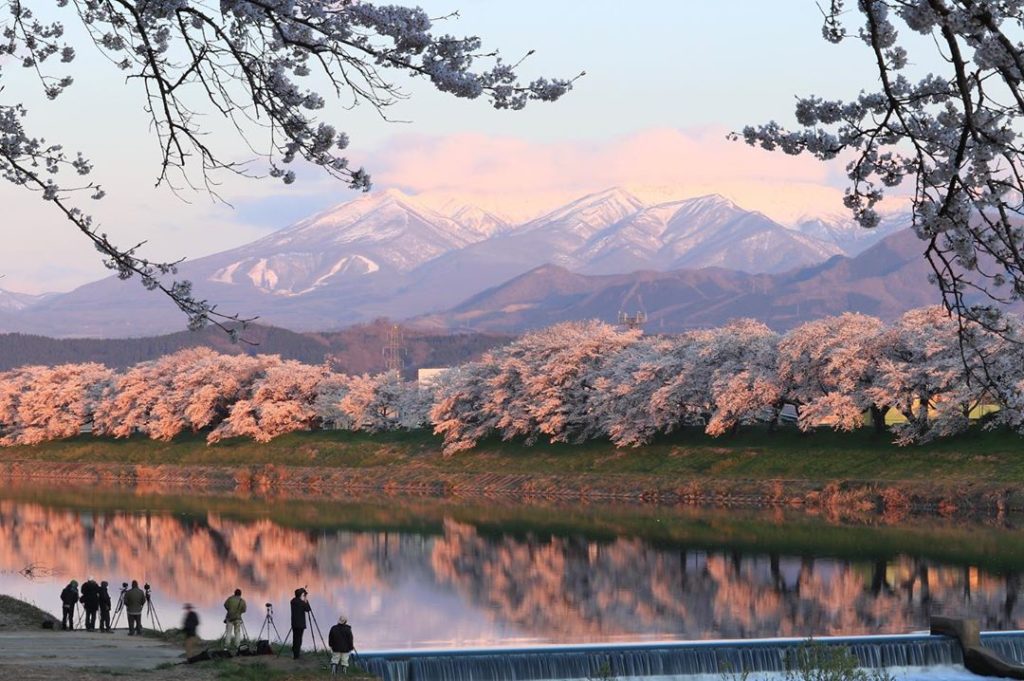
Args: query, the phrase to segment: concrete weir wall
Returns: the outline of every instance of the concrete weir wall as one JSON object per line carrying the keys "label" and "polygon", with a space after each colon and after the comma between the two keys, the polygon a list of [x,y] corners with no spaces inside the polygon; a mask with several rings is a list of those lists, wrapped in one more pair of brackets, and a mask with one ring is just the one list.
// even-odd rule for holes
{"label": "concrete weir wall", "polygon": [[[579,679],[637,677],[733,676],[740,679],[744,673],[765,672],[784,672],[793,666],[793,656],[810,644],[806,639],[783,639],[735,640],[697,642],[672,642],[452,650],[377,651],[360,654],[358,664],[386,681],[455,681],[469,679],[492,679],[496,681],[546,681],[552,679]],[[964,664],[961,648],[956,639],[945,636],[915,634],[886,636],[828,637],[814,639],[813,645],[846,647],[863,668],[944,667]],[[982,640],[1008,657],[1018,660],[1024,653],[1024,631],[983,634]]]}

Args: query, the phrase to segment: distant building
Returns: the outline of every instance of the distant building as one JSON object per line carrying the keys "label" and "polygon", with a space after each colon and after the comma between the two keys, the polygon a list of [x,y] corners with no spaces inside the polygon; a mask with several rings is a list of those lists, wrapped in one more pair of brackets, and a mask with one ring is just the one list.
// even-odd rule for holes
{"label": "distant building", "polygon": [[436,367],[434,368],[419,368],[417,374],[417,381],[418,387],[422,388],[430,386],[437,383],[443,374],[451,370],[451,367]]}

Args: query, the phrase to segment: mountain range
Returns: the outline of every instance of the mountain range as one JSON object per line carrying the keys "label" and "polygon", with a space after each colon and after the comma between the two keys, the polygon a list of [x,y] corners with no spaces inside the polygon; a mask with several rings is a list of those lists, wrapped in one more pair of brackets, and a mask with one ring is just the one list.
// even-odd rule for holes
{"label": "mountain range", "polygon": [[891,319],[912,308],[939,303],[938,289],[928,284],[928,266],[922,256],[923,244],[911,230],[901,230],[852,258],[838,255],[821,264],[779,273],[754,274],[716,267],[661,272],[649,270],[610,275],[588,275],[547,264],[479,294],[445,312],[426,315],[414,321],[419,327],[471,329],[496,333],[508,333],[544,327],[560,321],[598,318],[613,321],[616,315],[607,311],[644,312],[647,317],[645,329],[651,332],[673,332],[719,325],[739,317],[755,318],[782,332],[809,320],[850,311]]}
{"label": "mountain range", "polygon": [[[523,285],[516,278],[531,277],[535,289],[542,278],[586,277],[593,283],[639,271],[652,282],[659,272],[700,271],[719,267],[717,278],[748,282],[773,281],[792,271],[821,264],[839,256],[854,256],[910,223],[905,216],[892,216],[877,231],[862,230],[843,218],[809,217],[788,228],[755,211],[745,210],[724,197],[713,195],[647,205],[620,187],[587,195],[525,223],[517,224],[466,202],[448,201],[441,210],[419,197],[392,190],[364,196],[310,217],[249,244],[184,263],[177,277],[192,280],[197,296],[216,302],[219,310],[298,331],[336,329],[382,317],[397,319],[418,318],[435,327],[445,321],[464,326],[466,305],[494,287]],[[138,337],[180,330],[184,320],[169,302],[137,285],[111,277],[68,292],[39,298],[0,292],[0,330],[63,336]],[[592,315],[612,319],[619,308],[611,306]]]}

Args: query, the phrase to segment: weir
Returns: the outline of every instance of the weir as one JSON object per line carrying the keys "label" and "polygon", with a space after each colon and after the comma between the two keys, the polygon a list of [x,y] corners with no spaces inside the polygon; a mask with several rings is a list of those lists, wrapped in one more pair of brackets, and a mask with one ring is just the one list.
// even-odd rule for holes
{"label": "weir", "polygon": [[[807,643],[806,639],[767,639],[619,644],[549,645],[534,647],[376,651],[359,654],[358,664],[385,681],[541,681],[579,679],[642,677],[667,677],[740,675],[745,672],[785,672],[787,654]],[[827,637],[813,639],[817,643],[830,646],[846,646],[864,668],[923,667],[961,665],[963,661],[960,645],[953,638],[923,634],[904,635]],[[1024,661],[1024,631],[982,633],[983,643],[1010,660]]]}

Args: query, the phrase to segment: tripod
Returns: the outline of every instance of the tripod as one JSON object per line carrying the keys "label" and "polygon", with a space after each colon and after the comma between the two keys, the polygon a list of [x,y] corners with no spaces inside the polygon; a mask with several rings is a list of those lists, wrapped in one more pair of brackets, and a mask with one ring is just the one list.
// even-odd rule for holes
{"label": "tripod", "polygon": [[149,585],[147,584],[145,589],[146,595],[146,613],[149,617],[151,628],[161,632],[163,632],[162,626],[159,620],[156,609],[153,604]]}
{"label": "tripod", "polygon": [[118,600],[115,608],[113,620],[111,626],[111,631],[116,630],[119,621],[124,608],[124,596],[128,589],[127,583],[123,583]]}
{"label": "tripod", "polygon": [[257,636],[257,646],[262,637],[265,629],[268,641],[270,640],[271,629],[276,636],[279,647],[278,655],[283,648],[284,642],[274,621],[273,607],[271,603],[266,603],[266,615]]}
{"label": "tripod", "polygon": [[[241,631],[241,640],[238,644],[239,649],[242,644],[251,644],[251,639],[243,620],[239,620],[239,627]],[[225,619],[225,630],[219,640],[220,645],[223,650],[229,650],[227,645],[228,639],[228,627],[229,623]]]}
{"label": "tripod", "polygon": [[[309,626],[307,628],[312,631],[311,638],[314,652],[320,652],[321,647],[325,653],[329,650],[324,639],[312,609],[306,611],[306,618]],[[284,649],[284,643],[291,636],[293,632],[292,628],[289,628],[288,632],[281,644],[282,646],[277,652],[279,657]],[[317,640],[317,635],[319,635],[320,641],[320,647],[318,647]]]}

